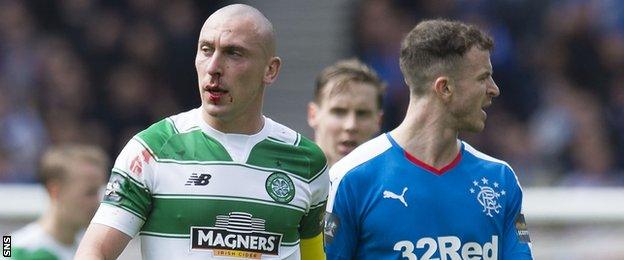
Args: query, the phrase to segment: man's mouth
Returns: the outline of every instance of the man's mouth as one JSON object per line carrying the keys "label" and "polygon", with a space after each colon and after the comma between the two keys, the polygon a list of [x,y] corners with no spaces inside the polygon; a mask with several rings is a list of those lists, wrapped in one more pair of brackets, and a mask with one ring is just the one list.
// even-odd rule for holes
{"label": "man's mouth", "polygon": [[209,100],[213,103],[216,103],[220,101],[222,97],[229,93],[229,91],[224,89],[220,87],[208,87],[203,89],[207,92],[208,92],[209,96]]}
{"label": "man's mouth", "polygon": [[359,144],[355,141],[351,140],[347,140],[339,143],[339,152],[345,155],[349,153],[355,149],[358,145]]}

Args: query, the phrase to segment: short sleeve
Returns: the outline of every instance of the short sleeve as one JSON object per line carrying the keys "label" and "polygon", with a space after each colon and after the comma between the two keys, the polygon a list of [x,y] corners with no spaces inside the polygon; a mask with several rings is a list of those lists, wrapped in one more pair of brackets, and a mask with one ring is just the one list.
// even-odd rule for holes
{"label": "short sleeve", "polygon": [[505,226],[503,240],[503,246],[502,250],[503,254],[503,259],[532,259],[531,247],[529,235],[527,227],[522,210],[522,190],[515,174],[511,168],[508,168],[507,176],[510,183],[511,190],[508,198],[510,207],[507,207],[505,214]]}
{"label": "short sleeve", "polygon": [[[356,250],[358,234],[358,226],[355,216],[354,201],[347,178],[332,180],[326,213],[324,223],[325,247],[326,256],[328,260],[335,259],[353,259]],[[333,176],[335,174],[329,173]]]}
{"label": "short sleeve", "polygon": [[151,210],[151,195],[147,184],[149,179],[152,174],[152,167],[153,157],[149,149],[145,147],[136,139],[131,139],[121,152],[115,162],[101,205],[91,223],[100,223],[117,229],[127,234],[132,237],[137,234],[144,223]]}
{"label": "short sleeve", "polygon": [[301,221],[299,230],[301,238],[304,239],[312,238],[320,234],[323,229],[323,218],[326,207],[327,198],[329,190],[329,176],[327,167],[324,167],[314,178],[309,184],[310,194],[310,206],[307,213],[303,217]]}

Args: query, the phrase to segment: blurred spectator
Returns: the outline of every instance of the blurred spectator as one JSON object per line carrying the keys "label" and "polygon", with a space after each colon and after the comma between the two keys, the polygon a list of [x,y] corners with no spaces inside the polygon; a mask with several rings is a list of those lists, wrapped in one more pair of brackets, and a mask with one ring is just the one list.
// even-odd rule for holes
{"label": "blurred spectator", "polygon": [[357,11],[355,28],[356,34],[356,50],[363,61],[371,66],[387,83],[387,87],[383,102],[384,119],[382,125],[382,131],[396,127],[401,121],[406,110],[409,99],[409,92],[403,80],[398,61],[400,46],[403,37],[414,25],[415,21],[406,10],[398,8],[398,6],[393,5],[391,1],[380,0],[364,0]]}
{"label": "blurred spectator", "polygon": [[50,198],[50,206],[38,220],[13,233],[13,257],[17,259],[52,259],[67,260],[72,259],[80,239],[77,235],[88,225],[98,207],[101,196],[99,192],[105,183],[109,166],[108,158],[102,150],[97,147],[84,145],[70,144],[54,146],[45,152],[40,162],[39,177]]}

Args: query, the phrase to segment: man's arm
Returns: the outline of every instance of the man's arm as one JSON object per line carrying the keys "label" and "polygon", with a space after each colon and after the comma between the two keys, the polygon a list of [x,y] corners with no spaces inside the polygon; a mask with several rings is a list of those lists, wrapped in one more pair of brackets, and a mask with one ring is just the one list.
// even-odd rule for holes
{"label": "man's arm", "polygon": [[89,226],[84,236],[81,241],[75,257],[74,259],[117,259],[132,238],[126,234],[114,228],[102,224],[92,223]]}
{"label": "man's arm", "polygon": [[506,189],[507,193],[506,197],[509,205],[505,214],[505,231],[502,239],[503,243],[502,250],[502,259],[525,260],[533,259],[531,249],[531,244],[527,227],[522,212],[522,190],[513,170],[508,168],[507,182],[512,185]]}
{"label": "man's arm", "polygon": [[318,235],[312,238],[306,239],[301,239],[301,260],[326,260],[323,247],[323,233],[319,233]]}

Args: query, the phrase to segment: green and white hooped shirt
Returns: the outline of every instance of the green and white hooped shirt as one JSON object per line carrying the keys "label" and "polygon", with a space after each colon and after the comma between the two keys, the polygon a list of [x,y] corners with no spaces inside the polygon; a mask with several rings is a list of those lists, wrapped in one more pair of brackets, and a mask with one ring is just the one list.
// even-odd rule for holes
{"label": "green and white hooped shirt", "polygon": [[226,134],[213,129],[201,119],[201,109],[195,109],[162,120],[132,138],[118,156],[102,203],[92,222],[99,223],[115,228],[133,237],[138,233],[141,237],[143,259],[300,259],[299,239],[316,237],[322,230],[322,220],[329,188],[329,181],[326,160],[321,150],[311,141],[292,130],[265,117],[263,129],[255,135]]}
{"label": "green and white hooped shirt", "polygon": [[74,245],[69,246],[61,244],[50,235],[44,231],[42,227],[38,223],[34,222],[16,231],[12,234],[13,244],[11,252],[12,254],[11,259],[22,260],[28,260],[32,259],[43,260],[72,260],[76,251],[78,243],[74,243]]}

